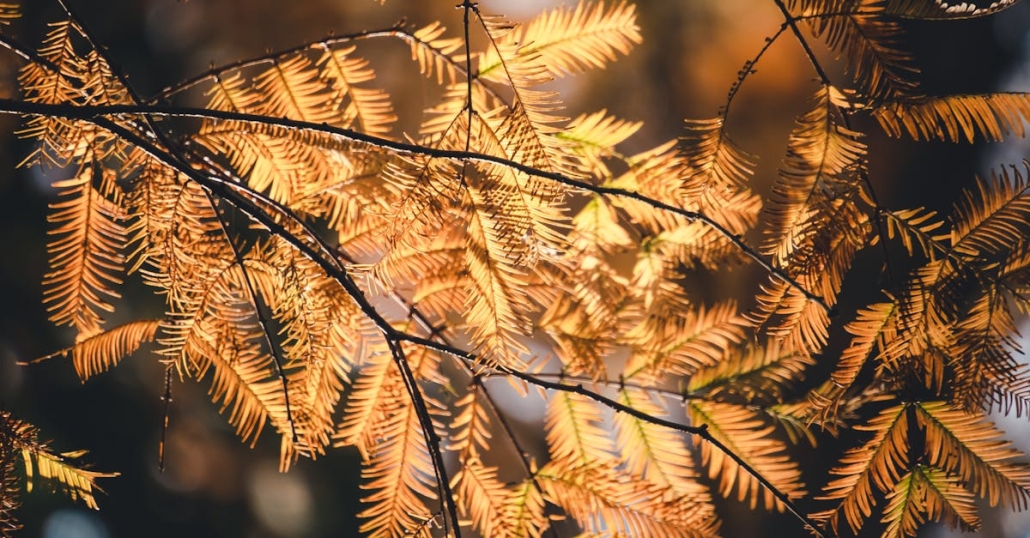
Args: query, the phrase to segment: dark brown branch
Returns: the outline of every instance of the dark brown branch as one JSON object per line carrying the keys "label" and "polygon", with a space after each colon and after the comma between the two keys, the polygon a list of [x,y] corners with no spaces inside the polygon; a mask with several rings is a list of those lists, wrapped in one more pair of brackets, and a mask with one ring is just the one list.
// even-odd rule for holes
{"label": "dark brown branch", "polygon": [[804,50],[809,61],[817,73],[822,84],[828,86],[832,85],[831,80],[819,61],[818,60],[813,50],[797,25],[797,18],[792,15],[782,0],[773,0],[783,15],[787,24]]}
{"label": "dark brown branch", "polygon": [[[673,390],[651,385],[645,385],[638,383],[630,382],[620,379],[610,379],[606,378],[596,379],[580,375],[571,375],[563,373],[550,373],[542,372],[531,375],[536,379],[544,380],[551,379],[560,382],[570,382],[574,384],[598,384],[621,389],[626,388],[634,389],[684,401],[718,401],[703,394],[691,393],[681,390]],[[482,375],[487,378],[509,375],[505,372],[487,372]]]}
{"label": "dark brown branch", "polygon": [[447,515],[443,518],[445,535],[452,536],[447,530],[449,526],[453,531],[454,538],[461,538],[460,523],[456,504],[450,486],[450,482],[442,455],[440,438],[433,425],[431,417],[428,412],[428,408],[409,363],[405,357],[400,339],[387,336],[387,341],[392,357],[400,372],[418,418],[427,448],[432,460],[439,494]]}
{"label": "dark brown branch", "polygon": [[247,122],[337,136],[348,140],[365,143],[387,150],[436,158],[492,163],[567,186],[596,194],[630,199],[689,220],[703,222],[729,241],[741,252],[768,272],[781,279],[800,292],[809,300],[818,303],[826,312],[830,310],[823,298],[806,289],[783,270],[774,266],[741,238],[711,218],[699,212],[687,210],[636,192],[618,188],[596,185],[558,173],[543,170],[508,159],[480,153],[435,148],[387,139],[348,129],[290,119],[189,107],[116,105],[106,106],[80,106],[61,104],[52,105],[0,99],[0,112],[63,117],[88,121],[94,121],[107,116],[132,115],[199,118]]}

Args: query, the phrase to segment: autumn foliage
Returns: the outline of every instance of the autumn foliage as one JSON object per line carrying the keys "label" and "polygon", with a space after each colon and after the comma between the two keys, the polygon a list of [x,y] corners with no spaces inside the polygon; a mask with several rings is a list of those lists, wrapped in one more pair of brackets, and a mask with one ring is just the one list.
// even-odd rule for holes
{"label": "autumn foliage", "polygon": [[[42,45],[21,43],[0,27],[0,43],[21,62],[18,97],[0,100],[0,111],[25,118],[19,134],[34,144],[23,165],[56,169],[43,300],[53,323],[75,329],[75,343],[43,359],[65,360],[86,381],[140,350],[167,367],[167,388],[185,379],[201,382],[245,443],[267,434],[281,439],[281,470],[340,446],[356,446],[364,461],[363,533],[373,536],[543,536],[562,515],[588,536],[715,536],[721,525],[712,499],[722,496],[796,517],[796,534],[912,536],[928,520],[977,529],[980,500],[1022,510],[1030,499],[1030,467],[986,416],[992,410],[1022,415],[1030,402],[1030,373],[1016,360],[1015,317],[1030,310],[1030,171],[1027,164],[1001,164],[991,177],[977,179],[946,216],[921,207],[891,208],[879,204],[858,117],[896,137],[961,142],[1026,135],[1030,93],[924,96],[915,60],[901,45],[902,20],[989,16],[1012,3],[951,7],[913,0],[768,0],[782,11],[782,26],[747,63],[716,116],[686,120],[681,138],[630,155],[619,148],[641,125],[600,110],[569,119],[549,81],[605,67],[641,42],[636,6],[627,2],[586,2],[545,12],[521,25],[462,2],[463,28],[399,26],[327,38],[210,70],[151,96],[141,96],[73,11],[51,24]],[[725,123],[734,98],[772,42],[795,39],[817,78],[787,140],[773,188],[765,198],[751,188],[757,157],[735,142]],[[22,475],[55,481],[91,506],[98,473],[74,467],[74,454],[56,455],[37,440],[35,429],[3,412],[0,418],[0,535],[13,533]],[[387,39],[410,46],[412,77],[420,73],[435,90],[415,132],[399,132],[389,90],[358,51]],[[493,395],[498,383],[546,395],[545,452],[530,451]],[[746,263],[762,268],[762,282],[741,282],[754,301],[700,301],[682,283],[698,271],[729,271]],[[813,484],[804,482],[793,444],[822,442],[844,429],[862,431]],[[861,309],[837,308],[854,260],[865,249],[882,254],[884,273]],[[145,282],[166,306],[163,317],[111,324],[124,282]],[[809,45],[821,42],[836,53],[848,76],[832,80]],[[3,5],[0,19],[17,24],[18,6]],[[840,352],[825,352],[836,332],[847,340]]]}

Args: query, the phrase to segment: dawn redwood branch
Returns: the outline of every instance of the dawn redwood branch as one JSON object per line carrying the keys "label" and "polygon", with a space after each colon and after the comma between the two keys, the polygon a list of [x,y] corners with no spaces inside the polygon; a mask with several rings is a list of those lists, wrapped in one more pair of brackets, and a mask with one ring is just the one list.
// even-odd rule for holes
{"label": "dawn redwood branch", "polygon": [[817,303],[827,312],[832,311],[824,299],[805,288],[783,270],[774,266],[741,238],[711,218],[702,213],[681,208],[634,191],[594,184],[558,173],[542,170],[513,160],[475,152],[441,149],[384,138],[357,131],[330,126],[324,123],[314,123],[290,119],[201,108],[146,105],[81,106],[65,104],[32,103],[0,98],[0,113],[13,113],[60,117],[96,122],[109,116],[136,115],[152,117],[192,118],[247,122],[288,129],[322,133],[392,151],[436,158],[491,163],[574,188],[600,195],[630,199],[689,220],[703,222],[729,241],[742,253],[766,270],[799,291],[809,300]]}
{"label": "dawn redwood branch", "polygon": [[[867,189],[870,201],[873,203],[875,216],[876,231],[884,258],[888,283],[893,284],[897,282],[897,278],[893,274],[894,270],[887,242],[887,236],[881,212],[883,208],[880,203],[867,170],[863,167],[860,172],[860,176]],[[785,18],[784,24],[790,27],[797,40],[802,47],[809,62],[817,73],[822,84],[827,87],[832,86],[832,82],[807,40],[803,35],[797,23],[800,20],[816,18],[812,16],[804,17],[794,17],[782,0],[773,0]],[[845,112],[841,112],[844,128],[851,130],[850,116]],[[841,16],[850,16],[860,14],[856,13],[842,13]]]}
{"label": "dawn redwood branch", "polygon": [[[47,105],[6,100],[0,100],[0,112],[55,116],[88,121],[112,133],[199,184],[232,205],[316,263],[330,277],[337,281],[361,310],[377,327],[391,345],[407,342],[456,357],[469,364],[483,364],[482,360],[474,353],[397,329],[374,307],[351,276],[330,249],[315,236],[317,247],[292,233],[272,216],[265,212],[251,196],[262,197],[245,186],[203,172],[184,163],[166,149],[105,117],[109,115],[130,114],[173,115],[159,112],[140,112],[153,107],[120,106],[114,107],[81,107],[65,105]],[[643,421],[700,437],[728,456],[766,488],[797,518],[820,538],[827,537],[810,518],[802,513],[787,496],[739,456],[709,433],[707,424],[689,426],[651,415],[585,388],[582,384],[572,385],[538,379],[530,374],[502,366],[495,366],[498,371],[545,389],[575,393],[591,399],[617,412],[625,413]],[[390,146],[411,146],[414,152],[443,152],[442,158],[481,160],[505,165],[509,163],[516,168],[561,182],[570,181],[572,185],[602,194],[624,196],[655,204],[666,205],[673,213],[703,216],[655,201],[633,192],[595,186],[557,174],[537,170],[518,163],[486,155],[429,148],[382,139],[361,133],[353,133],[361,137],[383,142],[385,147],[401,151],[407,150]],[[423,429],[433,429],[432,421],[410,368],[400,369],[406,386],[414,388],[409,393]],[[127,109],[115,114],[110,109]],[[431,445],[428,450],[440,449]],[[291,120],[278,121],[304,123]]]}
{"label": "dawn redwood branch", "polygon": [[[248,195],[252,192],[242,186],[205,173],[186,165],[165,149],[103,116],[87,119],[83,118],[127,141],[154,158],[171,167],[235,207],[269,230],[271,234],[282,239],[320,266],[328,275],[339,283],[369,319],[381,330],[390,347],[414,407],[423,432],[427,437],[427,449],[431,454],[441,490],[445,493],[444,503],[456,526],[454,530],[456,538],[460,538],[456,507],[446,478],[446,472],[437,466],[443,464],[439,444],[428,409],[413,374],[402,353],[398,351],[402,333],[393,327],[370,303],[354,280],[328,248],[314,237],[322,248],[317,248],[293,234],[264,211]],[[436,438],[435,444],[428,441]]]}

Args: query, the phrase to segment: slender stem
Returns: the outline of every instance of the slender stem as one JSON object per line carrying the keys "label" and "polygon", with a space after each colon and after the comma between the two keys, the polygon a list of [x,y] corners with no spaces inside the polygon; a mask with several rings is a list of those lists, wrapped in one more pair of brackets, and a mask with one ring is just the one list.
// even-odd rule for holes
{"label": "slender stem", "polygon": [[158,466],[159,472],[164,472],[165,468],[165,457],[166,435],[169,428],[170,416],[170,408],[172,401],[172,365],[168,365],[165,370],[164,389],[164,393],[161,398],[163,409],[163,420],[159,443],[158,456]]}
{"label": "slender stem", "polygon": [[[532,374],[532,378],[540,380],[555,380],[559,382],[571,382],[575,384],[600,384],[609,387],[634,389],[671,398],[675,398],[684,401],[708,401],[712,400],[705,395],[667,389],[651,385],[629,382],[622,379],[594,379],[590,377],[578,375],[570,375],[563,373],[549,373],[544,372]],[[493,372],[487,371],[481,375],[488,378],[510,375],[506,372]]]}
{"label": "slender stem", "polygon": [[730,88],[725,105],[722,108],[720,115],[724,118],[728,117],[731,106],[745,79],[751,74],[755,72],[754,67],[765,54],[788,27],[788,22],[783,22],[773,36],[766,38],[764,45],[754,57],[746,62],[739,73],[739,75]]}
{"label": "slender stem", "polygon": [[473,104],[472,89],[474,77],[472,73],[471,48],[470,41],[470,11],[475,9],[475,4],[469,0],[463,0],[463,2],[459,7],[463,9],[463,20],[464,42],[466,69],[466,101],[465,108],[467,112],[467,123],[466,136],[464,148],[466,152],[470,151],[471,145],[471,139],[472,125],[475,113]]}

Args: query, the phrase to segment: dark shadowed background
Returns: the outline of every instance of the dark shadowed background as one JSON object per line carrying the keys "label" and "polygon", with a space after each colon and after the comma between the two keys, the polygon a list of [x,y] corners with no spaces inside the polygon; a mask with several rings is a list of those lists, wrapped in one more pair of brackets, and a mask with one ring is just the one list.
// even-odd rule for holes
{"label": "dark shadowed background", "polygon": [[[46,213],[51,181],[68,177],[62,170],[12,169],[32,149],[12,135],[19,120],[0,116],[0,368],[0,407],[39,427],[57,450],[88,449],[97,470],[122,472],[121,477],[102,481],[101,512],[92,512],[59,496],[36,493],[23,495],[24,538],[354,536],[358,525],[359,457],[353,449],[338,450],[316,461],[303,461],[287,474],[277,473],[278,443],[268,430],[253,449],[241,444],[207,395],[205,385],[175,382],[165,472],[159,474],[157,451],[162,419],[163,367],[143,352],[111,372],[81,385],[69,363],[57,360],[26,368],[15,364],[68,346],[71,335],[48,324],[40,284],[46,265]],[[207,68],[336,33],[389,26],[403,17],[416,26],[440,19],[456,36],[462,22],[457,0],[389,0],[382,6],[372,0],[68,0],[143,96]],[[556,83],[568,105],[568,115],[605,108],[618,117],[646,122],[628,149],[641,150],[682,134],[682,118],[713,118],[741,67],[782,22],[772,0],[639,0],[638,4],[645,43],[609,69]],[[1000,89],[1030,91],[1030,5],[1023,3],[992,19],[935,23],[907,23],[906,46],[915,53],[926,93],[978,92]],[[1014,163],[1030,154],[1024,144],[984,147],[889,140],[872,124],[859,124],[869,135],[871,177],[882,202],[890,208],[926,206],[949,212],[958,191],[996,163]],[[814,74],[791,35],[785,35],[770,49],[740,92],[728,122],[736,142],[762,157],[753,188],[765,194],[778,167],[793,121],[815,88]],[[380,41],[362,46],[394,100],[403,127],[412,130],[427,103],[423,82],[402,44]],[[720,508],[726,536],[803,534],[797,522],[729,502]],[[702,299],[737,295],[735,283],[759,277],[758,269],[742,268],[728,275],[699,275],[688,284]],[[50,0],[24,0],[25,16],[15,30],[26,43],[39,44],[46,21],[58,20],[60,12]],[[482,1],[482,10],[520,20],[557,3],[549,0]],[[831,441],[823,450],[799,450],[812,492],[828,480],[819,474],[838,454]],[[162,307],[145,289],[129,287],[123,316],[137,318]],[[867,286],[876,279],[882,259],[874,248],[861,255],[848,279]],[[1027,536],[1019,520],[987,517],[983,536]],[[15,69],[10,62],[0,65],[0,91],[10,94]],[[847,294],[847,284],[840,309],[847,311],[868,299]],[[1028,430],[1025,417],[1007,427]],[[833,55],[817,47],[829,65]],[[835,68],[834,81],[847,79]]]}

